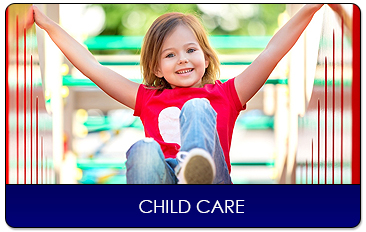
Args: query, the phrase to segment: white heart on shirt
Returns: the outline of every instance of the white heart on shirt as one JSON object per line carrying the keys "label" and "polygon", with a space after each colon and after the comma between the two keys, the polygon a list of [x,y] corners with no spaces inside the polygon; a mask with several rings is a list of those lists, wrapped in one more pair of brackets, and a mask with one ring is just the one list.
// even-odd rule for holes
{"label": "white heart on shirt", "polygon": [[179,117],[181,110],[177,107],[170,107],[163,109],[160,113],[158,117],[158,125],[160,133],[163,139],[166,143],[176,143],[180,145],[181,145],[180,134],[180,128]]}

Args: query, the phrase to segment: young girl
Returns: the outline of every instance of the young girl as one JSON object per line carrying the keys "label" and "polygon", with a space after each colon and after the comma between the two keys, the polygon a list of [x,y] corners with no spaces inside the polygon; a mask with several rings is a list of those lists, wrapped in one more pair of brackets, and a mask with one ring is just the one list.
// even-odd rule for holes
{"label": "young girl", "polygon": [[141,69],[143,74],[144,84],[138,84],[103,66],[94,58],[92,54],[69,35],[58,25],[33,6],[35,23],[47,32],[50,37],[72,64],[110,96],[133,110],[135,116],[139,116],[144,126],[146,138],[134,144],[127,153],[127,183],[162,184],[173,184],[180,183],[197,184],[218,183],[231,184],[230,172],[231,168],[229,154],[232,135],[235,122],[240,112],[263,85],[277,64],[292,47],[310,22],[315,12],[321,8],[321,4],[303,6],[296,15],[274,35],[262,53],[240,74],[224,83],[218,80],[219,72],[219,63],[217,55],[210,45],[205,30],[195,16],[178,13],[166,13],[155,20],[145,36],[141,51]]}

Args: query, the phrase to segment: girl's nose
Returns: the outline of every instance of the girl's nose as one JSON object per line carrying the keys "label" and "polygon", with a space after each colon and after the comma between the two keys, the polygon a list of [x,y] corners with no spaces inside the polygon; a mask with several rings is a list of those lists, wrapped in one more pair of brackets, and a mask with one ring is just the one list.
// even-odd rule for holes
{"label": "girl's nose", "polygon": [[179,58],[178,64],[182,64],[187,63],[189,62],[187,58],[181,58],[180,60]]}

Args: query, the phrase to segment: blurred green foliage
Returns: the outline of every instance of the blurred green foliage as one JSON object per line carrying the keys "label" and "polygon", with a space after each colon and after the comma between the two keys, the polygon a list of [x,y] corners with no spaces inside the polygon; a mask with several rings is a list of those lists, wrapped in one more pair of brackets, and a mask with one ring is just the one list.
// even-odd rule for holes
{"label": "blurred green foliage", "polygon": [[278,15],[286,10],[285,4],[194,4],[92,4],[93,6],[97,5],[102,7],[106,16],[105,25],[100,35],[144,35],[154,20],[159,16],[167,12],[175,12],[192,13],[198,16],[210,35],[273,35],[278,25]]}

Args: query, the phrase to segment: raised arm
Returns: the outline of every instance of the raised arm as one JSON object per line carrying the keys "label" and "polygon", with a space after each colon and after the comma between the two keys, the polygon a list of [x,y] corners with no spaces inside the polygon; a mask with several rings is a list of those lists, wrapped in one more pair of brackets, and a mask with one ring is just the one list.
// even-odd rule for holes
{"label": "raised arm", "polygon": [[252,64],[243,71],[240,75],[236,77],[234,83],[242,105],[246,104],[247,101],[251,99],[264,84],[273,70],[281,59],[286,55],[296,42],[311,20],[314,14],[321,8],[323,4],[310,4],[302,7],[271,39],[264,51],[254,60]]}
{"label": "raised arm", "polygon": [[35,21],[38,26],[46,31],[52,40],[72,64],[82,73],[89,78],[105,92],[114,99],[131,108],[134,110],[137,91],[139,86],[140,85],[127,79],[110,69],[100,64],[90,52],[67,33],[60,26],[45,15],[35,6],[33,6],[34,18]]}

